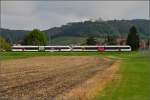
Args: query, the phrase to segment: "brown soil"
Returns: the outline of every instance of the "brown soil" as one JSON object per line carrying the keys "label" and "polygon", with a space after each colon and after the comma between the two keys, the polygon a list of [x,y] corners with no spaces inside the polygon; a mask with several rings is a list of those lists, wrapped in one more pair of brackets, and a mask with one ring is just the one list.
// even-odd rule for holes
{"label": "brown soil", "polygon": [[[106,83],[104,77],[108,80],[111,80],[105,76],[111,76],[116,71],[113,71],[114,67],[110,67],[112,64],[114,62],[108,59],[101,59],[97,57],[81,56],[51,56],[49,57],[38,57],[22,59],[2,61],[1,63],[0,80],[0,100],[2,99],[7,100],[59,100],[67,100],[65,99],[67,98],[71,98],[71,93],[76,94],[71,91],[76,91],[80,87],[85,87],[85,81],[88,88],[89,87],[91,86],[86,83],[88,83],[102,82]],[[95,81],[101,77],[101,81]],[[84,91],[87,88],[83,88]],[[72,97],[74,96],[78,96],[76,95],[72,95]],[[67,99],[68,100],[74,100],[72,99]],[[62,98],[60,99],[60,94]]]}
{"label": "brown soil", "polygon": [[112,66],[108,67],[102,72],[101,71],[97,72],[94,76],[90,78],[86,81],[76,86],[71,90],[68,92],[63,93],[56,97],[57,100],[96,100],[94,99],[98,94],[99,96],[99,94],[110,82],[111,81],[120,79],[120,75],[117,73],[119,69],[119,64],[120,66],[121,61],[116,61]]}

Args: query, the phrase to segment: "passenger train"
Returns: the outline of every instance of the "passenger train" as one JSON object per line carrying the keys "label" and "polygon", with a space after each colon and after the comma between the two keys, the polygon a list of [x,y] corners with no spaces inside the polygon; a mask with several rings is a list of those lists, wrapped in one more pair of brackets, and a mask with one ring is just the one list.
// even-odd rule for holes
{"label": "passenger train", "polygon": [[100,52],[107,51],[131,51],[131,47],[128,45],[107,45],[103,46],[96,45],[92,46],[12,46],[12,49],[10,50],[15,51],[51,51],[49,52],[58,51],[102,51]]}

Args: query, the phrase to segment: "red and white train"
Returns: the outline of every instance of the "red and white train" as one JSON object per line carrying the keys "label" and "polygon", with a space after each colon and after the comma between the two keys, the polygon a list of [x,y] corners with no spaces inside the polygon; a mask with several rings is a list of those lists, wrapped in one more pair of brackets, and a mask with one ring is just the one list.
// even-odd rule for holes
{"label": "red and white train", "polygon": [[97,45],[93,46],[12,46],[12,49],[10,50],[15,51],[52,51],[50,52],[57,51],[102,51],[100,52],[105,51],[131,51],[131,47],[128,45],[110,45],[100,46]]}

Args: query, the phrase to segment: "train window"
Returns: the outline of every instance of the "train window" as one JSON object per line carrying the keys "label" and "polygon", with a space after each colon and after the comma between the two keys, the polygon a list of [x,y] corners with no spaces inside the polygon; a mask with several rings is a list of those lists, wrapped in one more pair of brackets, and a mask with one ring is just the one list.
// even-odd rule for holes
{"label": "train window", "polygon": [[69,49],[69,47],[53,47],[56,49]]}
{"label": "train window", "polygon": [[130,49],[130,47],[121,47],[121,49]]}
{"label": "train window", "polygon": [[45,47],[45,49],[57,50],[58,49],[69,49],[69,47]]}
{"label": "train window", "polygon": [[104,49],[131,49],[128,47],[104,47]]}
{"label": "train window", "polygon": [[98,48],[96,47],[73,47],[73,49],[83,49],[90,50],[94,50]]}
{"label": "train window", "polygon": [[97,47],[85,47],[85,49],[91,50],[95,50],[99,48]]}
{"label": "train window", "polygon": [[73,47],[73,49],[86,49],[83,47]]}
{"label": "train window", "polygon": [[11,49],[25,49],[29,50],[38,49],[38,47],[14,47]]}
{"label": "train window", "polygon": [[45,47],[45,49],[52,49],[52,47]]}
{"label": "train window", "polygon": [[37,50],[39,48],[37,47],[26,47],[23,49],[30,50]]}
{"label": "train window", "polygon": [[104,49],[120,49],[117,47],[104,47]]}

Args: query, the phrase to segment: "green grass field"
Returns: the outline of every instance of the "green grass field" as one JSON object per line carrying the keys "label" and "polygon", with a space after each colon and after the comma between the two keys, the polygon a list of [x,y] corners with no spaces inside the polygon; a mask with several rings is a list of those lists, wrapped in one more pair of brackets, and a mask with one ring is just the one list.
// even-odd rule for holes
{"label": "green grass field", "polygon": [[120,72],[119,70],[118,74],[121,78],[118,80],[114,80],[110,83],[108,87],[104,89],[104,91],[97,96],[94,100],[150,100],[150,65],[149,61],[150,61],[148,54],[149,55],[148,53],[141,53],[135,52],[125,55],[126,54],[118,55],[120,54],[110,55],[115,57],[113,58],[119,59],[117,58],[122,58],[122,63],[120,67]]}
{"label": "green grass field", "polygon": [[51,55],[56,56],[90,56],[88,55],[93,56],[100,56],[104,57],[102,56],[108,57],[113,59],[114,58],[118,58],[116,59],[121,58],[129,57],[133,55],[139,55],[139,53],[135,52],[0,52],[0,58],[1,60],[12,59],[26,58],[28,57],[43,56],[53,56]]}
{"label": "green grass field", "polygon": [[98,95],[92,100],[150,100],[150,63],[149,54],[146,52],[105,52],[101,53],[97,52],[0,52],[0,58],[1,60],[14,59],[30,57],[37,56],[52,56],[50,55],[57,56],[87,56],[85,55],[95,56],[106,57],[117,60],[121,60],[122,62],[120,66],[120,70],[119,70],[118,74],[120,77],[121,78],[112,81],[102,92],[98,93]]}
{"label": "green grass field", "polygon": [[85,56],[92,55],[90,56],[96,55],[100,55],[100,53],[98,52],[0,52],[0,58],[1,60],[14,59],[25,58],[29,57],[42,56]]}

